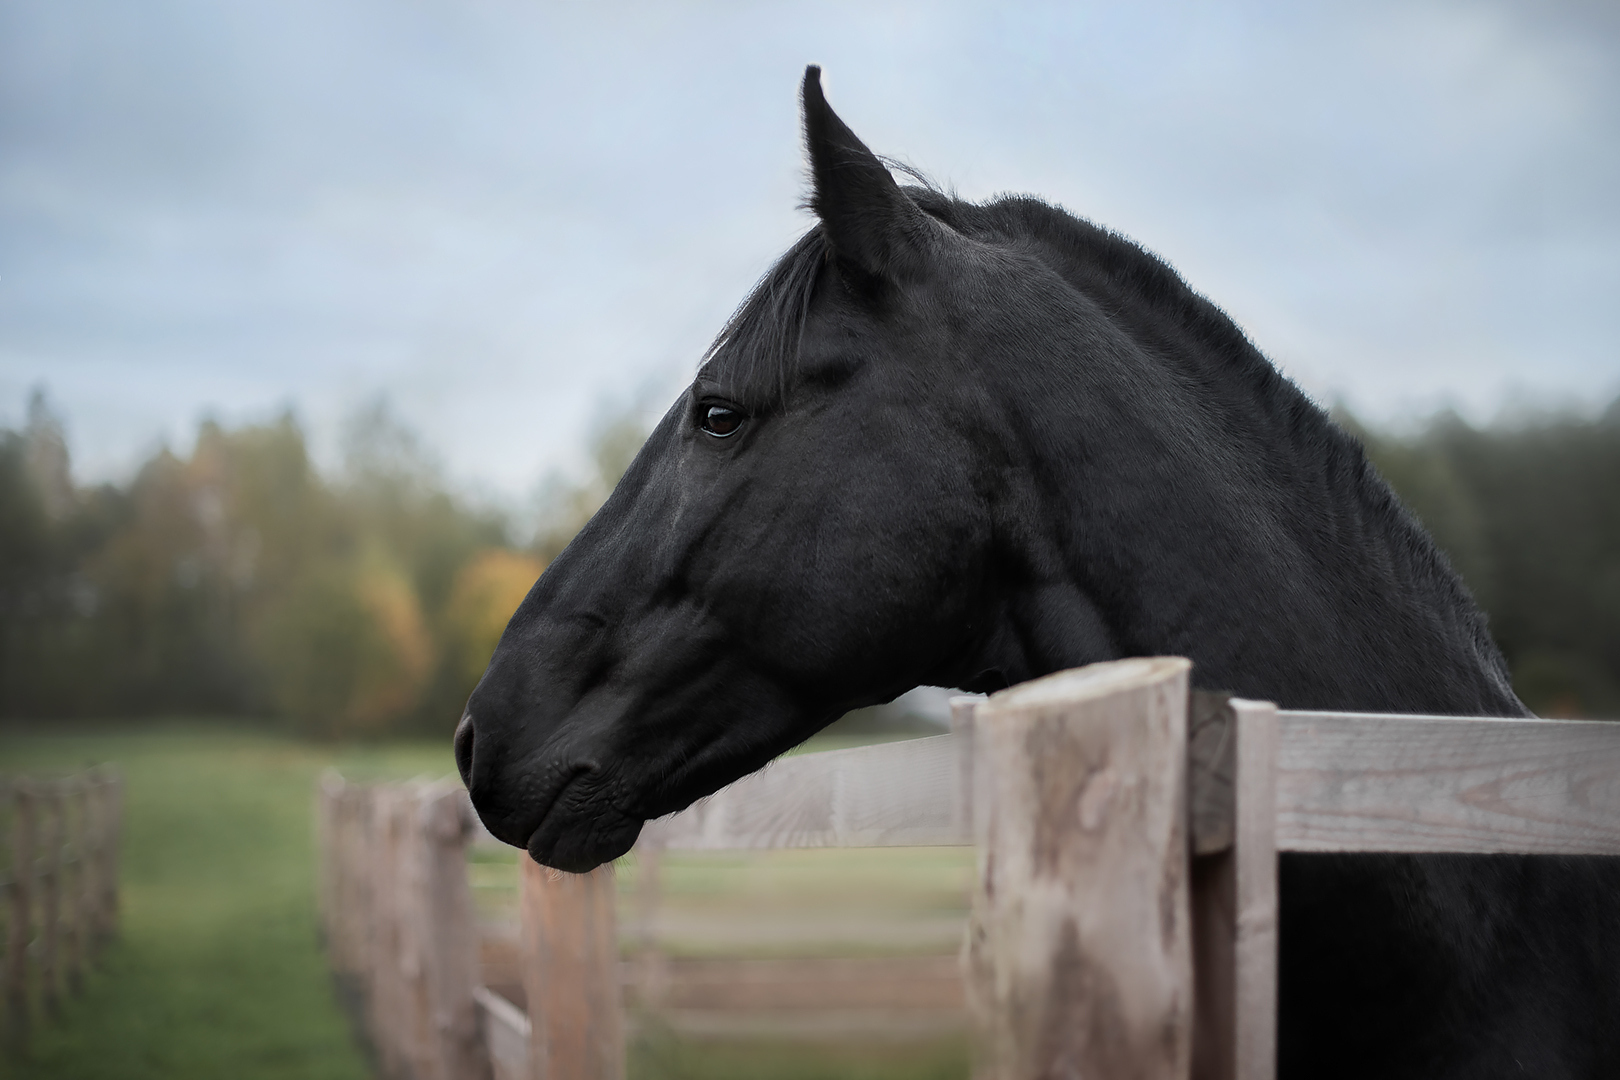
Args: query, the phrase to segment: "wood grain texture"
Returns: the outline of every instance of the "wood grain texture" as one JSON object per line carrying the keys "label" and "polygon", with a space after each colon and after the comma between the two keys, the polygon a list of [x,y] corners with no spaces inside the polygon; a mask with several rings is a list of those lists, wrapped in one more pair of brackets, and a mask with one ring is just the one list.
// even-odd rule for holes
{"label": "wood grain texture", "polygon": [[12,801],[11,875],[8,891],[9,895],[8,928],[5,974],[9,1041],[19,1053],[26,1047],[29,1022],[29,962],[28,951],[34,922],[33,873],[37,838],[34,790],[26,780],[12,783],[9,793]]}
{"label": "wood grain texture", "polygon": [[624,1080],[624,1065],[613,868],[610,863],[586,874],[564,873],[540,866],[528,858],[522,859],[521,912],[523,949],[523,979],[531,1027],[529,1080]]}
{"label": "wood grain texture", "polygon": [[1187,745],[1186,719],[1189,663],[1181,658],[1145,658],[1096,665],[1035,680],[993,696],[974,710],[974,810],[978,873],[965,957],[969,998],[985,1029],[991,1074],[1001,1080],[1102,1076],[1183,1080],[1189,1072],[1193,1002],[1188,900]]}
{"label": "wood grain texture", "polygon": [[1278,715],[1277,844],[1280,850],[1316,852],[1426,852],[1620,855],[1620,725],[1609,722],[1426,717],[1279,711]]}
{"label": "wood grain texture", "polygon": [[1194,855],[1205,855],[1227,850],[1233,842],[1234,820],[1235,744],[1236,737],[1229,693],[1193,690],[1189,698],[1188,731],[1189,824]]}
{"label": "wood grain texture", "polygon": [[526,1015],[512,1003],[490,989],[480,986],[474,990],[475,1003],[479,1013],[480,1025],[491,1066],[493,1080],[529,1080],[529,1046],[531,1025]]}
{"label": "wood grain texture", "polygon": [[962,804],[962,745],[955,735],[940,736],[783,758],[696,803],[684,811],[648,823],[644,831],[649,841],[667,850],[962,845],[972,842]]}
{"label": "wood grain texture", "polygon": [[420,897],[419,912],[429,1049],[426,1070],[418,1074],[418,1080],[482,1080],[490,1075],[490,1065],[479,1029],[474,994],[478,980],[478,945],[472,895],[466,867],[466,845],[472,810],[463,789],[449,783],[433,785],[419,793],[416,822],[419,849]]}
{"label": "wood grain texture", "polygon": [[65,832],[63,798],[60,783],[46,782],[39,785],[40,847],[40,871],[38,879],[40,913],[39,970],[42,1002],[47,1015],[55,1016],[60,1010],[62,982],[62,911]]}
{"label": "wood grain texture", "polygon": [[1242,1080],[1273,1080],[1276,1067],[1277,971],[1279,926],[1278,861],[1276,838],[1277,710],[1271,703],[1233,700],[1231,704],[1236,732],[1234,841],[1235,871],[1235,923],[1234,970],[1236,1076]]}

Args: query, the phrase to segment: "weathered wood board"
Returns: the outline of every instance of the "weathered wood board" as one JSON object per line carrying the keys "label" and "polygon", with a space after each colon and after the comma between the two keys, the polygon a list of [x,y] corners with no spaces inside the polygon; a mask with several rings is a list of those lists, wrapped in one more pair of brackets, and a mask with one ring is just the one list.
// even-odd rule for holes
{"label": "weathered wood board", "polygon": [[559,872],[522,859],[521,891],[524,989],[531,1026],[529,1080],[622,1080],[625,1072],[615,911],[616,897],[612,863],[582,875]]}
{"label": "weathered wood board", "polygon": [[644,831],[647,841],[668,850],[957,845],[972,843],[962,808],[961,743],[951,734],[892,743],[782,758],[674,815],[648,822]]}
{"label": "weathered wood board", "polygon": [[1187,772],[1188,661],[1178,658],[1145,658],[1096,665],[1039,679],[997,694],[976,708],[973,720],[974,810],[978,873],[965,957],[969,998],[985,1032],[991,1074],[1002,1080],[1033,1080],[1050,1077],[1128,1076],[1145,1080],[1186,1080],[1190,1063],[1194,1000],[1188,895]]}
{"label": "weathered wood board", "polygon": [[1280,850],[1310,852],[1426,852],[1620,855],[1620,725],[1611,722],[1489,719],[1279,711],[1278,715],[1277,845]]}

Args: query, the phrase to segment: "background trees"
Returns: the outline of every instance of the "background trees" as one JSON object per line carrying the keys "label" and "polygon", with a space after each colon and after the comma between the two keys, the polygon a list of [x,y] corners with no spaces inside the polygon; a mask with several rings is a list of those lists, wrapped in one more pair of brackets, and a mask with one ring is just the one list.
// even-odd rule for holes
{"label": "background trees", "polygon": [[[36,394],[23,431],[0,431],[0,716],[135,716],[178,713],[276,716],[310,734],[347,737],[451,729],[513,610],[543,569],[611,491],[646,434],[633,418],[604,423],[591,447],[593,467],[581,480],[548,482],[531,536],[518,537],[512,519],[455,491],[414,437],[379,403],[351,423],[341,466],[325,476],[310,460],[304,433],[291,415],[231,429],[205,421],[188,458],[160,449],[124,485],[74,486],[62,424]],[[1340,417],[1363,438],[1374,462],[1431,531],[1487,611],[1525,702],[1544,715],[1620,717],[1620,404],[1619,400],[1597,419],[1552,414],[1480,429],[1447,414],[1406,436],[1366,430]]]}
{"label": "background trees", "polygon": [[1447,414],[1436,418],[1425,429],[1405,438],[1362,432],[1371,457],[1411,509],[1423,520],[1490,616],[1492,630],[1512,666],[1516,689],[1528,705],[1543,715],[1620,717],[1620,403],[1618,399],[1595,421],[1560,414],[1527,418],[1513,424],[1480,429]]}

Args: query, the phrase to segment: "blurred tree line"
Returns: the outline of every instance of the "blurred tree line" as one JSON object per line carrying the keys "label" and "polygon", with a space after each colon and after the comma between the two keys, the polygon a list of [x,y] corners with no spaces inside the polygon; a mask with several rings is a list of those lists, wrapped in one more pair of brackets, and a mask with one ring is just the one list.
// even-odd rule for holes
{"label": "blurred tree line", "polygon": [[1403,438],[1368,431],[1346,417],[1339,418],[1364,439],[1370,457],[1412,511],[1423,521],[1490,617],[1491,630],[1510,663],[1517,692],[1530,708],[1545,716],[1620,718],[1620,402],[1619,398],[1595,421],[1566,415],[1531,416],[1479,429],[1448,413],[1436,417],[1417,433]]}
{"label": "blurred tree line", "polygon": [[[208,714],[275,715],[312,734],[342,737],[450,730],[511,614],[541,571],[611,491],[646,434],[628,415],[603,424],[592,444],[594,471],[583,480],[548,482],[533,538],[519,541],[508,516],[458,497],[410,432],[379,403],[350,422],[341,469],[325,477],[312,464],[303,432],[293,417],[230,429],[205,421],[188,459],[160,449],[125,485],[75,486],[61,422],[36,393],[23,431],[0,431],[0,717]],[[1375,463],[1435,536],[1487,610],[1525,702],[1544,715],[1620,716],[1620,405],[1619,400],[1597,421],[1558,415],[1480,429],[1446,414],[1406,437],[1368,431],[1340,417],[1363,438]]]}
{"label": "blurred tree line", "polygon": [[517,545],[509,516],[458,497],[411,433],[379,402],[348,423],[341,470],[328,478],[314,468],[303,431],[292,416],[231,429],[204,421],[188,459],[160,449],[124,485],[74,486],[62,422],[36,392],[23,431],[0,431],[0,717],[242,714],[279,716],[312,734],[344,737],[451,730],[509,618],[550,558],[599,505],[644,436],[630,421],[616,422],[596,442],[597,474],[572,484],[554,480],[547,488],[538,543]]}

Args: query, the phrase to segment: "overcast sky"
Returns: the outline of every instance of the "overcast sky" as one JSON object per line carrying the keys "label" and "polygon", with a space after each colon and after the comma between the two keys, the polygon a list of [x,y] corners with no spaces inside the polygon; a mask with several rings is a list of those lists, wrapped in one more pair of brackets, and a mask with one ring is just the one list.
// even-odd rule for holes
{"label": "overcast sky", "polygon": [[1135,238],[1172,262],[1313,395],[1391,422],[1450,405],[1482,419],[1513,403],[1598,405],[1620,392],[1620,27],[1612,4],[968,4],[548,4],[525,0],[6,1],[0,8],[0,426],[19,424],[30,388],[41,384],[65,416],[80,478],[118,477],[163,440],[185,451],[201,416],[257,420],[291,404],[328,454],[341,419],[379,393],[442,454],[454,476],[494,493],[521,497],[547,469],[573,463],[592,420],[630,400],[662,412],[733,305],[806,224],[795,92],[805,62],[823,63],[830,101],[874,150],[907,160],[968,198],[1032,191]]}

